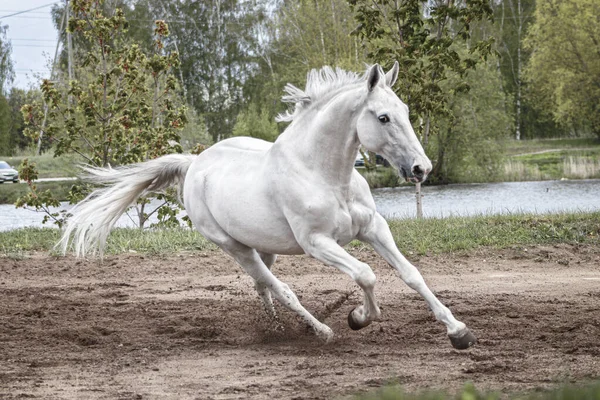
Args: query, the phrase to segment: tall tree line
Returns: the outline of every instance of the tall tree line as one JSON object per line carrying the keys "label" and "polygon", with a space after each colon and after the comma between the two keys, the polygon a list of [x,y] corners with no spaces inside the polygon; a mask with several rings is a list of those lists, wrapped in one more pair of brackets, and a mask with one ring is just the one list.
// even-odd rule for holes
{"label": "tall tree line", "polygon": [[[358,71],[363,70],[365,63],[379,62],[390,64],[396,59],[404,59],[404,73],[398,85],[398,92],[411,108],[413,122],[428,144],[430,131],[433,139],[429,150],[434,158],[446,157],[448,163],[440,164],[441,175],[451,176],[457,162],[475,157],[464,150],[465,145],[496,142],[499,136],[521,139],[594,133],[598,130],[590,104],[597,104],[595,91],[598,79],[598,60],[597,3],[592,0],[394,0],[182,0],[174,2],[163,0],[111,0],[104,3],[105,8],[123,8],[127,19],[129,40],[149,50],[153,46],[152,32],[155,20],[162,19],[168,23],[171,34],[164,44],[180,54],[181,64],[176,73],[182,97],[199,120],[194,129],[204,130],[215,141],[235,135],[249,134],[273,140],[283,127],[273,124],[273,118],[286,107],[278,101],[286,82],[302,86],[309,69],[330,65]],[[475,6],[488,9],[482,19],[464,13]],[[53,10],[58,30],[64,11],[64,4],[60,3]],[[417,97],[415,82],[431,94],[427,101]],[[76,64],[86,44],[73,42]],[[63,50],[58,67],[66,76],[67,56]],[[432,118],[432,101],[440,104],[441,118]],[[450,65],[449,69],[436,71],[431,68],[434,63]],[[496,147],[484,146],[493,153],[502,151]],[[0,56],[8,54],[4,47],[0,47]],[[0,61],[0,79],[4,79]],[[446,149],[456,149],[452,156]]]}

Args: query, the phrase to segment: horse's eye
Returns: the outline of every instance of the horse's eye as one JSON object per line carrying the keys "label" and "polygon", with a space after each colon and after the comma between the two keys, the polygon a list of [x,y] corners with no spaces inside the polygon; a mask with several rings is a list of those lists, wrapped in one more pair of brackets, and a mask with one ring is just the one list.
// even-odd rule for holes
{"label": "horse's eye", "polygon": [[380,115],[378,118],[381,123],[388,123],[390,120],[389,116],[386,114],[382,114],[384,115]]}

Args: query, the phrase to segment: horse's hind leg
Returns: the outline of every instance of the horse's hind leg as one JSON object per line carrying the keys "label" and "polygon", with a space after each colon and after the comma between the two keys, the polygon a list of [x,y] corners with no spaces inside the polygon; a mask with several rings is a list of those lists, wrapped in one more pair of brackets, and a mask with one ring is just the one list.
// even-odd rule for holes
{"label": "horse's hind leg", "polygon": [[[275,324],[275,329],[281,331],[283,330],[283,326],[280,321],[277,315],[272,298],[271,293],[265,283],[259,281],[255,281],[255,287],[257,291],[263,302],[264,307],[266,312],[269,317]],[[261,259],[267,268],[270,270],[276,259],[277,255],[273,254],[258,252]]]}
{"label": "horse's hind leg", "polygon": [[328,326],[320,322],[303,307],[296,296],[286,283],[282,282],[274,276],[260,256],[257,251],[242,244],[232,239],[225,242],[217,243],[220,247],[234,258],[254,280],[258,283],[260,287],[266,287],[269,292],[283,305],[287,308],[295,312],[314,330],[317,336],[325,342],[329,342],[333,337],[333,332]]}
{"label": "horse's hind leg", "polygon": [[381,215],[376,214],[372,221],[370,226],[366,227],[359,235],[359,239],[372,245],[377,253],[378,253],[397,271],[403,281],[410,287],[419,293],[424,298],[438,320],[445,324],[447,328],[447,332],[453,346],[458,349],[465,349],[476,343],[476,338],[468,329],[465,324],[455,319],[450,310],[440,302],[427,286],[422,276],[415,266],[410,263],[400,252],[397,248],[392,235],[386,222]]}

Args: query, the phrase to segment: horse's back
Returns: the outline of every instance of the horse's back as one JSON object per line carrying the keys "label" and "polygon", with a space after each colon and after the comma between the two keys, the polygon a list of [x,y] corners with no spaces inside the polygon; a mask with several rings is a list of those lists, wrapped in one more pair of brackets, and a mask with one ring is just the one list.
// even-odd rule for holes
{"label": "horse's back", "polygon": [[241,136],[239,137],[234,137],[223,140],[215,144],[207,149],[206,151],[218,149],[224,149],[244,151],[251,152],[262,151],[266,152],[272,147],[273,143],[260,139],[249,137],[245,137]]}

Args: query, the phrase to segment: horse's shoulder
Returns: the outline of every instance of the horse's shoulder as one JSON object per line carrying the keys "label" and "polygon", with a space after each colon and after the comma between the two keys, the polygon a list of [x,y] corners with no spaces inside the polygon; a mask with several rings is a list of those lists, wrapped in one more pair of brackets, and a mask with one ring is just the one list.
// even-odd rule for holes
{"label": "horse's shoulder", "polygon": [[375,204],[368,184],[366,180],[358,171],[354,170],[351,177],[351,183],[350,187],[352,195],[353,201],[366,206],[370,208],[374,208]]}

